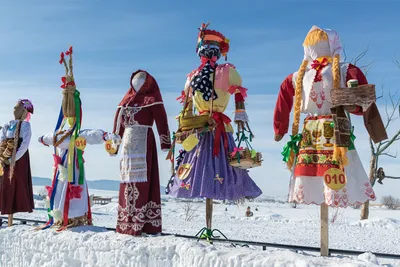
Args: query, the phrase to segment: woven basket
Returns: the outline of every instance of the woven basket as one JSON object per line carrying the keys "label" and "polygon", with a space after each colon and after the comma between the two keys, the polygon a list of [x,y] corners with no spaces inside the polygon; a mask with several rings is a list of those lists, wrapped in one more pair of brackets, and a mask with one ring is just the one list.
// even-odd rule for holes
{"label": "woven basket", "polygon": [[239,161],[236,154],[234,157],[229,156],[229,164],[234,167],[242,169],[248,169],[258,167],[260,167],[262,163],[262,154],[258,151],[255,158],[251,158],[251,151],[247,148],[243,149],[245,150],[239,151],[240,163]]}
{"label": "woven basket", "polygon": [[209,115],[207,114],[203,115],[199,115],[184,117],[180,117],[179,122],[181,132],[182,131],[190,131],[194,129],[196,129],[203,128],[208,126]]}
{"label": "woven basket", "polygon": [[376,94],[375,85],[371,84],[361,85],[356,87],[350,88],[344,88],[332,89],[331,91],[332,107],[343,106],[352,106],[356,105],[364,107],[368,106],[376,101]]}

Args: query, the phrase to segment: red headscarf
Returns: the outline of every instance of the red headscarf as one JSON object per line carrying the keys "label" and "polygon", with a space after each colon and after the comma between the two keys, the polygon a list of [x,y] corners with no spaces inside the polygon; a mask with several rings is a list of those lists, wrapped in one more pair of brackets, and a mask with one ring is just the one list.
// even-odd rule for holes
{"label": "red headscarf", "polygon": [[[138,70],[132,74],[130,80],[130,88],[123,98],[119,105],[120,106],[131,106],[131,107],[135,106],[139,107],[148,105],[152,104],[156,102],[162,102],[161,94],[157,83],[155,79],[147,72],[143,70]],[[136,74],[140,73],[138,72],[142,72],[146,73],[145,81],[141,88],[137,92],[132,84],[132,80]]]}

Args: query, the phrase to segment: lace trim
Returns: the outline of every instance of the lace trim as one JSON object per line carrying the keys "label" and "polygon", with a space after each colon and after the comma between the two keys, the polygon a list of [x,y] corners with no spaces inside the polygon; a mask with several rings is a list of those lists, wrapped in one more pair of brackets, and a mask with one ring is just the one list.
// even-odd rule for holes
{"label": "lace trim", "polygon": [[143,127],[135,126],[137,127],[127,128],[125,131],[123,143],[123,150],[121,159],[120,164],[120,176],[122,182],[147,182],[147,162],[146,158],[147,152],[147,143],[148,127]]}
{"label": "lace trim", "polygon": [[247,122],[249,121],[248,116],[246,112],[235,112],[234,119],[234,121],[238,121]]}
{"label": "lace trim", "polygon": [[168,131],[166,135],[160,135],[160,143],[163,144],[170,145],[171,143],[171,139],[169,131]]}
{"label": "lace trim", "polygon": [[126,207],[124,208],[119,204],[118,211],[118,218],[117,225],[123,232],[129,228],[137,232],[142,230],[145,224],[148,223],[155,227],[161,227],[162,223],[161,216],[161,204],[158,204],[152,201],[147,202],[144,206],[140,207],[136,207],[136,202],[140,195],[139,191],[134,183],[130,183],[126,185],[124,192],[125,203]]}

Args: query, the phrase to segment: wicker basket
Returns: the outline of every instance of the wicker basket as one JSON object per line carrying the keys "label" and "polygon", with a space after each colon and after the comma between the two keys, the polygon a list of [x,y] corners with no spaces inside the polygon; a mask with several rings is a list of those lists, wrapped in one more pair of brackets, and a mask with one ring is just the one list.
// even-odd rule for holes
{"label": "wicker basket", "polygon": [[209,115],[207,114],[203,115],[198,115],[183,117],[181,116],[179,120],[180,130],[183,131],[190,131],[194,129],[204,128],[208,126]]}
{"label": "wicker basket", "polygon": [[361,85],[356,87],[332,89],[331,91],[332,107],[345,106],[353,106],[355,105],[362,106],[365,111],[372,103],[376,102],[376,94],[375,85],[371,84]]}
{"label": "wicker basket", "polygon": [[260,167],[262,163],[262,154],[259,152],[257,152],[255,158],[251,158],[251,153],[250,149],[246,148],[244,150],[240,151],[239,150],[239,154],[240,160],[238,160],[237,154],[233,157],[229,156],[229,164],[234,167],[242,169],[248,169],[258,167]]}

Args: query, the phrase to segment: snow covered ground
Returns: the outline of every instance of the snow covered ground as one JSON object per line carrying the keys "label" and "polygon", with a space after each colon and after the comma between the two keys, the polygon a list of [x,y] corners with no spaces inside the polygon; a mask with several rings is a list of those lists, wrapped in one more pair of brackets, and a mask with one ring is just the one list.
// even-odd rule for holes
{"label": "snow covered ground", "polygon": [[[234,248],[227,244],[218,243],[211,245],[203,241],[198,242],[191,240],[167,236],[161,237],[146,237],[136,238],[106,231],[103,227],[115,227],[116,220],[118,192],[96,190],[89,193],[93,194],[114,197],[113,202],[106,205],[94,205],[92,209],[95,227],[81,227],[59,233],[50,230],[35,232],[30,226],[18,226],[0,229],[0,256],[0,266],[164,266],[233,266],[283,266],[400,266],[400,260],[377,258],[368,252],[357,257],[335,256],[328,258],[320,258],[317,253],[304,252],[300,253],[279,249],[268,249],[264,252],[260,247]],[[228,238],[276,243],[319,246],[319,207],[299,205],[295,210],[290,204],[261,202],[248,202],[242,205],[226,205],[220,202],[214,204],[213,228],[221,230]],[[342,209],[330,209],[330,248],[345,249],[400,254],[400,211],[390,211],[384,208],[372,207],[370,214],[370,220],[359,221],[360,211],[352,208]],[[195,235],[205,224],[205,204],[201,202],[181,202],[163,195],[163,232]],[[36,209],[32,214],[16,214],[15,217],[33,218],[45,220],[47,216],[43,201],[35,199]],[[244,216],[247,206],[251,206],[254,216],[249,218]]]}

